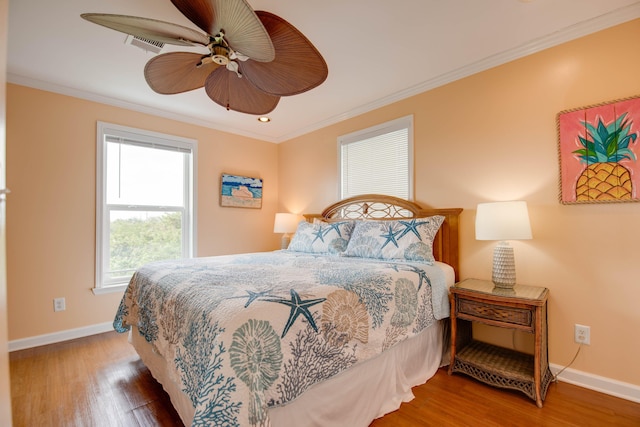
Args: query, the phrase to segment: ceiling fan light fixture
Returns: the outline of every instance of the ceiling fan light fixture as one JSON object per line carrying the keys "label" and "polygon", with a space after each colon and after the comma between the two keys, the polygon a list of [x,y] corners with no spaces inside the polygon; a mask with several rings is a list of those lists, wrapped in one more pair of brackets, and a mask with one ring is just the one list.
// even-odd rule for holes
{"label": "ceiling fan light fixture", "polygon": [[211,47],[212,55],[212,61],[219,65],[227,65],[229,62],[229,49],[223,46],[219,45],[215,45]]}

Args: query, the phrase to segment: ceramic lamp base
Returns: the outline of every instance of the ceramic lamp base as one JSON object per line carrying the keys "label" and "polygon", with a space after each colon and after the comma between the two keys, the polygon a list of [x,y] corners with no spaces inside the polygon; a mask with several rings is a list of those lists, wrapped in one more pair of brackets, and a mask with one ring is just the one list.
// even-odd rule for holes
{"label": "ceramic lamp base", "polygon": [[288,248],[290,241],[290,236],[286,233],[282,236],[281,241],[281,249],[283,249],[283,250]]}
{"label": "ceramic lamp base", "polygon": [[497,288],[512,289],[516,282],[514,250],[507,242],[501,242],[494,248],[493,261],[493,265],[492,280]]}

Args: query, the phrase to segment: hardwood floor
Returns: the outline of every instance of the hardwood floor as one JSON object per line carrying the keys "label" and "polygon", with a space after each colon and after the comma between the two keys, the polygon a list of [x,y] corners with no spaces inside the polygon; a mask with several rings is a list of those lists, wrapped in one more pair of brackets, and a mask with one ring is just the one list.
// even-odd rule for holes
{"label": "hardwood floor", "polygon": [[14,427],[49,426],[53,427],[64,426],[110,427],[115,426],[183,426],[162,387],[155,381],[128,342],[126,334],[112,332],[41,347],[10,353],[10,365],[12,404]]}
{"label": "hardwood floor", "polygon": [[[10,364],[12,403],[14,427],[77,426],[88,427],[183,426],[162,387],[156,382],[128,343],[126,335],[111,332],[76,340],[10,353]],[[543,408],[537,408],[534,402],[522,394],[493,388],[462,375],[449,376],[442,368],[428,383],[413,389],[416,398],[399,409],[372,423],[371,427],[444,426],[640,426],[640,404],[613,397],[564,383],[551,383]]]}

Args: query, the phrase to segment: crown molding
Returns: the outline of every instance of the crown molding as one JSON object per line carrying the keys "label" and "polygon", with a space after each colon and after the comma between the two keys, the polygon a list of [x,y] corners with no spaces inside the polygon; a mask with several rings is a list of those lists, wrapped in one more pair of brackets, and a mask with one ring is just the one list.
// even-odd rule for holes
{"label": "crown molding", "polygon": [[512,61],[570,41],[632,20],[640,17],[640,1],[633,4],[616,10],[609,13],[565,28],[552,34],[539,38],[510,50],[505,51],[452,71],[433,78],[388,96],[331,117],[327,119],[280,137],[277,142],[282,142],[374,110],[419,94],[469,76]]}
{"label": "crown molding", "polygon": [[564,43],[640,17],[640,1],[592,19],[578,23],[549,35],[537,39],[509,50],[483,59],[479,61],[427,80],[403,90],[306,126],[299,128],[292,132],[275,137],[258,134],[196,118],[97,94],[29,78],[11,73],[7,73],[7,82],[61,94],[126,109],[195,125],[273,143],[280,143],[360,115],[405,99],[469,76]]}
{"label": "crown molding", "polygon": [[116,98],[106,96],[53,83],[27,77],[7,72],[7,83],[19,85],[50,92],[125,109],[194,125],[269,142],[278,142],[273,139],[261,134],[258,134],[231,127],[200,119],[167,111],[162,109],[156,108],[121,100]]}

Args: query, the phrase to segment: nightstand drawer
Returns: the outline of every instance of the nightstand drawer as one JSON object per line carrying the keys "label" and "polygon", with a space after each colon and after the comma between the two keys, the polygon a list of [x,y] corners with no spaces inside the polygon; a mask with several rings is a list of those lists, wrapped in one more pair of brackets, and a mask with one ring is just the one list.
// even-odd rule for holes
{"label": "nightstand drawer", "polygon": [[479,321],[486,320],[505,323],[511,325],[518,325],[533,328],[533,318],[531,310],[512,307],[506,307],[503,305],[495,305],[485,302],[481,302],[473,300],[469,300],[464,298],[457,298],[457,311],[459,316],[464,317],[470,316]]}

